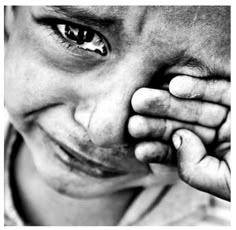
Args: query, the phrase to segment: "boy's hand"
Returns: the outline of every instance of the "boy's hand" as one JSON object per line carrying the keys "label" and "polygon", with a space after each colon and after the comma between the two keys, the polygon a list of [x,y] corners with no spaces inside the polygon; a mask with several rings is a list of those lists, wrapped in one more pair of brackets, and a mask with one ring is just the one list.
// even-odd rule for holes
{"label": "boy's hand", "polygon": [[172,96],[168,91],[164,90],[145,88],[137,90],[133,96],[131,103],[134,111],[138,114],[131,117],[128,123],[128,130],[132,137],[136,138],[138,142],[135,149],[135,154],[138,159],[145,162],[170,163],[170,161],[174,160],[171,145],[170,147],[172,134],[179,129],[184,128],[192,131],[200,137],[202,142],[207,146],[212,143],[215,138],[216,128],[221,124],[225,117],[227,112],[226,108],[212,103],[197,101],[180,99]]}
{"label": "boy's hand", "polygon": [[[215,142],[210,149],[207,150],[202,141],[199,137],[189,130],[183,129],[175,132],[173,136],[173,142],[177,150],[177,160],[179,172],[182,179],[192,186],[203,191],[208,192],[221,198],[228,200],[230,200],[231,185],[230,184],[231,171],[230,152],[230,82],[223,80],[205,80],[188,77],[175,77],[170,83],[170,92],[174,95],[181,98],[202,100],[215,103],[225,107],[227,109],[227,113],[221,124],[219,125]],[[214,119],[214,117],[209,116],[209,119]]]}
{"label": "boy's hand", "polygon": [[[132,106],[134,111],[138,114],[130,118],[128,125],[128,129],[131,135],[139,140],[135,150],[135,154],[138,159],[146,162],[169,163],[174,159],[170,143],[173,133],[177,130],[174,140],[181,136],[180,143],[182,144],[178,152],[178,163],[180,175],[185,181],[199,189],[206,191],[229,200],[230,188],[229,160],[230,136],[230,115],[229,111],[230,101],[230,92],[229,94],[230,83],[226,81],[214,81],[212,82],[189,77],[176,77],[170,83],[170,91],[175,97],[165,90],[142,88],[135,93],[132,99]],[[209,170],[208,166],[201,166],[203,168],[193,168],[194,165],[200,166],[195,159],[201,160],[201,155],[203,157],[211,151],[214,157],[207,155],[206,160],[202,162],[206,164],[209,158],[215,168],[217,161],[221,168],[219,172],[211,172],[217,168]],[[221,180],[215,179],[215,173],[221,178]],[[221,176],[225,173],[225,178]],[[214,176],[211,179],[210,175]]]}

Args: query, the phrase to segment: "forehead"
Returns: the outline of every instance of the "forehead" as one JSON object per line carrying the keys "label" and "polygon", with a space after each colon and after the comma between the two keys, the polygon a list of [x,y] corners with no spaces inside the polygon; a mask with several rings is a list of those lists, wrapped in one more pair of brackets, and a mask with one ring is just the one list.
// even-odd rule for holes
{"label": "forehead", "polygon": [[128,46],[133,46],[139,49],[141,53],[147,52],[151,57],[158,51],[160,59],[168,58],[174,53],[186,53],[191,56],[195,56],[214,68],[215,63],[226,65],[225,63],[229,63],[230,53],[230,6],[45,6],[40,8],[43,10],[63,15],[64,14],[72,17],[92,17],[97,24],[101,23],[101,28],[110,28],[110,32],[114,34]]}
{"label": "forehead", "polygon": [[73,14],[84,11],[95,14],[102,17],[115,17],[119,18],[124,19],[128,16],[133,13],[136,17],[149,15],[153,16],[164,15],[173,21],[177,19],[183,21],[181,22],[197,21],[202,19],[207,20],[220,20],[225,17],[228,17],[229,12],[230,8],[229,6],[155,6],[96,6],[76,6],[48,6],[42,7],[46,10],[50,10],[54,11],[63,12],[69,11]]}
{"label": "forehead", "polygon": [[124,24],[129,24],[137,30],[141,30],[146,25],[150,23],[154,25],[158,25],[164,23],[171,25],[189,27],[209,25],[216,27],[223,27],[229,23],[230,17],[230,6],[45,6],[44,9],[62,13],[65,12],[69,12],[75,16],[82,13],[86,14],[86,13],[95,15],[101,18],[110,18],[123,23]]}
{"label": "forehead", "polygon": [[[220,31],[229,34],[230,24],[230,6],[54,6],[52,7],[45,7],[45,9],[62,13],[65,12],[70,12],[70,14],[76,16],[80,14],[85,15],[86,13],[95,15],[102,20],[103,19],[113,20],[116,24],[120,23],[129,35],[134,35],[147,34],[150,32],[155,32],[160,36],[155,36],[159,38],[162,34],[168,37],[168,34],[172,34],[179,31],[184,32],[189,32],[198,31],[199,33],[206,31],[209,33],[219,32]],[[218,37],[223,36],[222,32]]]}

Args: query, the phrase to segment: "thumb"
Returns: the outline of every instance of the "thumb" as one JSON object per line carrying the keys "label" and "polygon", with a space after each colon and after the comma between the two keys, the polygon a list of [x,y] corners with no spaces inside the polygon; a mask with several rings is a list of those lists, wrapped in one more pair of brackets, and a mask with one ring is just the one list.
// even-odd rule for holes
{"label": "thumb", "polygon": [[182,129],[175,132],[172,138],[173,144],[176,149],[177,153],[177,163],[179,174],[182,180],[183,180],[190,185],[202,191],[208,192],[212,194],[220,197],[225,199],[229,199],[230,195],[230,189],[228,184],[226,178],[230,178],[230,172],[228,171],[227,164],[223,161],[221,161],[215,157],[208,155],[205,147],[199,137],[190,131],[188,130]]}

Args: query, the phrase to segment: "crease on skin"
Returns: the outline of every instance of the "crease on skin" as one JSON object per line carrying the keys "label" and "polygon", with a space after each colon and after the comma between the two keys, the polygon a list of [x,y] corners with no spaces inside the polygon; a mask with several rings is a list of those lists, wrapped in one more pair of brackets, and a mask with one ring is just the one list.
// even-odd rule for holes
{"label": "crease on skin", "polygon": [[189,93],[185,95],[187,98],[192,99],[196,98],[200,98],[201,94],[199,93]]}
{"label": "crease on skin", "polygon": [[89,132],[92,119],[93,116],[96,108],[97,106],[97,105],[95,102],[93,109],[92,109],[90,117],[88,122],[87,127],[88,132]]}
{"label": "crease on skin", "polygon": [[143,11],[141,17],[140,15],[140,20],[138,24],[137,25],[137,34],[140,34],[138,35],[142,34],[144,26],[145,26],[147,14],[147,8],[145,7]]}
{"label": "crease on skin", "polygon": [[190,26],[191,27],[193,27],[194,26],[196,21],[197,21],[201,6],[198,6],[196,10],[194,15],[193,16],[192,22]]}

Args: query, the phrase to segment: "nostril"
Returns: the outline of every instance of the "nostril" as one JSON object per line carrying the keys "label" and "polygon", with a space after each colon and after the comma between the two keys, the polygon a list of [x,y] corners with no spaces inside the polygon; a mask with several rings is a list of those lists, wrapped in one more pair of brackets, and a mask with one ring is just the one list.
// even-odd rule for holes
{"label": "nostril", "polygon": [[88,129],[94,112],[96,108],[96,103],[91,103],[85,102],[87,103],[83,103],[83,105],[77,105],[73,112],[74,120],[78,123],[86,130]]}
{"label": "nostril", "polygon": [[128,118],[130,114],[130,95],[126,93],[118,91],[119,92],[113,92],[113,94],[108,95],[104,95],[105,98],[100,98],[95,108],[92,112],[87,130],[91,140],[98,146],[105,147],[111,147],[119,145],[127,144],[127,126]]}

